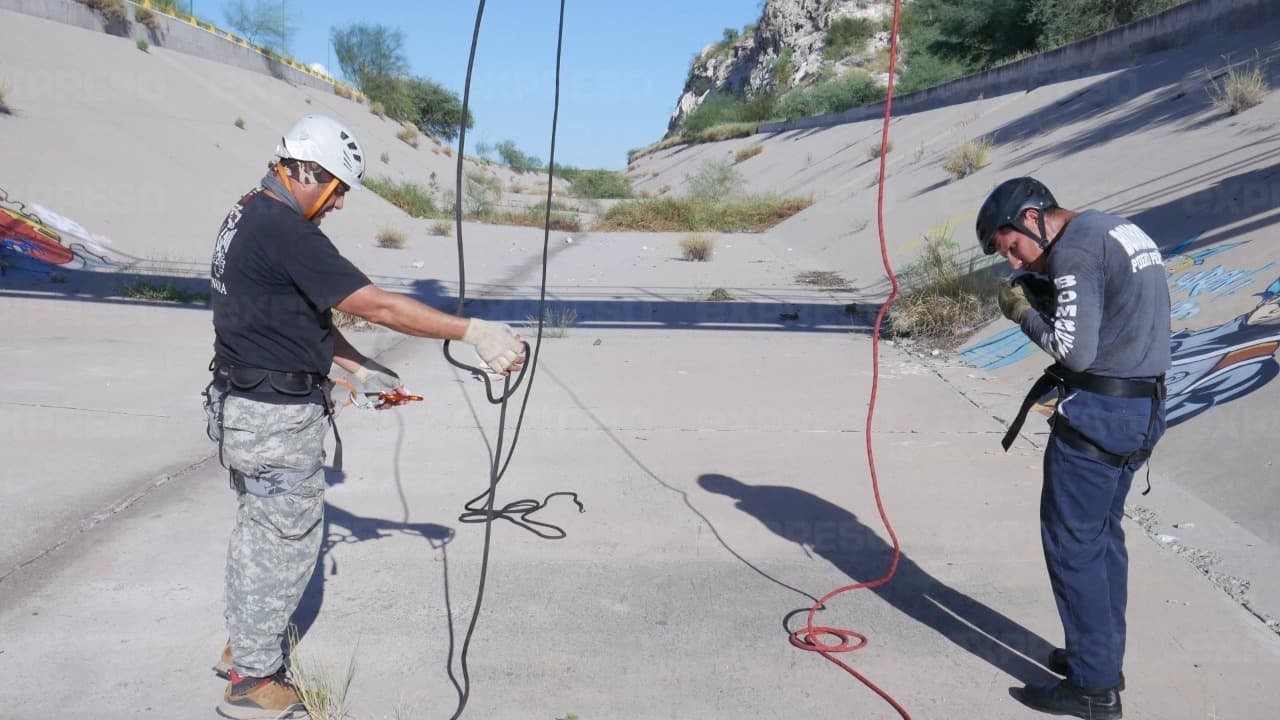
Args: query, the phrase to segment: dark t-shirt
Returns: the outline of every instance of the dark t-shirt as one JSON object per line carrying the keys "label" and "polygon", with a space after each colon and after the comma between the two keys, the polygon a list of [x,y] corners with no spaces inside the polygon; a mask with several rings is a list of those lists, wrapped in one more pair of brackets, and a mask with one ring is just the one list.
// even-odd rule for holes
{"label": "dark t-shirt", "polygon": [[1052,318],[1035,312],[1025,314],[1020,325],[1028,336],[1068,369],[1121,378],[1158,377],[1170,368],[1170,296],[1162,256],[1155,242],[1139,227],[1123,217],[1086,210],[1072,219],[1060,238],[1051,246],[1046,267],[1057,290],[1056,311]]}
{"label": "dark t-shirt", "polygon": [[269,197],[259,188],[241,199],[224,220],[214,249],[211,272],[213,321],[216,335],[215,353],[236,365],[280,371],[328,374],[333,359],[332,306],[360,288],[370,284],[369,279],[339,252],[319,228],[282,202]]}

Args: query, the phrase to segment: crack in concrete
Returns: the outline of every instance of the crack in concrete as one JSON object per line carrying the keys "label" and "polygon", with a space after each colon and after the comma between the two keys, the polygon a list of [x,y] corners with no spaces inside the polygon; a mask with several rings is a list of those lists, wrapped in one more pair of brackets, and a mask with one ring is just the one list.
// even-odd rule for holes
{"label": "crack in concrete", "polygon": [[29,403],[10,401],[0,401],[0,405],[9,405],[47,409],[56,409],[92,413],[127,416],[132,417],[145,417],[163,419],[168,419],[172,416],[143,413],[137,413],[129,412],[76,407],[36,403]]}
{"label": "crack in concrete", "polygon": [[125,511],[171,481],[195,472],[217,456],[215,452],[176,471],[158,477],[130,496],[93,514],[81,521],[78,527],[59,538],[53,543],[26,560],[21,562],[0,576],[0,584],[18,572],[38,562],[78,537],[89,532],[107,520]]}

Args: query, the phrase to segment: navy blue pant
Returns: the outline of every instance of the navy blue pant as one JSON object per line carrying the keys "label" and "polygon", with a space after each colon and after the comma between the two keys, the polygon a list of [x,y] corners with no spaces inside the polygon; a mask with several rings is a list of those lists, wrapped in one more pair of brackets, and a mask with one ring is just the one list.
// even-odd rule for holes
{"label": "navy blue pant", "polygon": [[[1103,689],[1118,685],[1125,649],[1128,560],[1122,523],[1124,502],[1141,462],[1118,468],[1071,447],[1054,432],[1045,451],[1041,514],[1042,543],[1051,584],[1064,629],[1070,673],[1068,679],[1084,689]],[[1151,398],[1119,398],[1071,389],[1060,402],[1056,412],[1068,418],[1071,426],[1109,452],[1123,455],[1154,446],[1165,431],[1165,405],[1160,402],[1153,424]]]}

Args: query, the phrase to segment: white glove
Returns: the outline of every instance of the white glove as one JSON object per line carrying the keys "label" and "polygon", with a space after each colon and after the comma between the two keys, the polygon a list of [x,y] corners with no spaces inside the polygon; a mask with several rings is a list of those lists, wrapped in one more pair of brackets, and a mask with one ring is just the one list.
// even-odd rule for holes
{"label": "white glove", "polygon": [[384,391],[393,392],[402,387],[402,383],[398,375],[390,369],[371,359],[366,359],[365,363],[356,369],[352,374],[355,378],[367,392],[375,392]]}
{"label": "white glove", "polygon": [[514,369],[513,365],[523,352],[523,345],[509,325],[472,318],[461,340],[465,343],[472,345],[481,359],[493,373],[504,374]]}

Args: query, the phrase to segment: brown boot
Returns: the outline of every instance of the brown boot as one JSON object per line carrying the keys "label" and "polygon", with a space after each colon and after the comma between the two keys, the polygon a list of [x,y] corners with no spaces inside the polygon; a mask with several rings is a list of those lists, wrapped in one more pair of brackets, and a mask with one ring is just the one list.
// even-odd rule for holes
{"label": "brown boot", "polygon": [[229,679],[230,673],[232,669],[232,657],[229,639],[223,650],[219,662],[212,668],[216,675],[223,679]]}
{"label": "brown boot", "polygon": [[273,675],[265,678],[244,677],[234,670],[230,670],[230,680],[222,703],[216,708],[219,715],[236,720],[305,720],[307,714],[297,692],[285,677],[285,672],[282,668]]}

